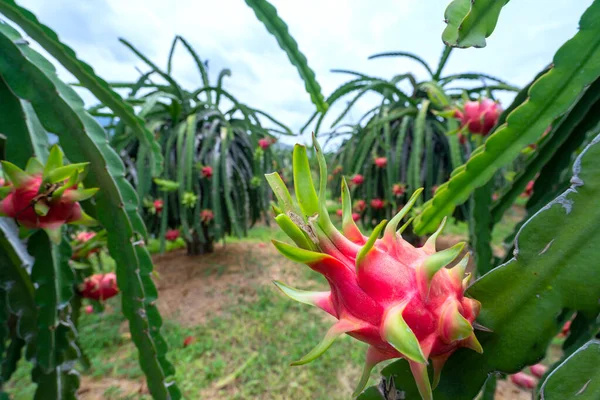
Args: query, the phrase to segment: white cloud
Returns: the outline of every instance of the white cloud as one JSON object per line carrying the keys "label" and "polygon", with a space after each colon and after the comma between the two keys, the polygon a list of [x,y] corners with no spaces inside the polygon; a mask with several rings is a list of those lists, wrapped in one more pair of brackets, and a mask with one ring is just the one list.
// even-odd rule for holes
{"label": "white cloud", "polygon": [[[221,68],[230,68],[233,76],[226,81],[226,87],[241,101],[270,113],[295,129],[301,127],[314,110],[295,69],[275,41],[242,0],[199,1],[195,0],[182,0],[167,2],[160,0],[100,0],[83,2],[74,0],[20,0],[21,5],[29,8],[50,27],[105,79],[111,81],[124,81],[136,79],[138,74],[134,66],[147,70],[141,61],[117,40],[123,36],[160,67],[165,69],[167,56],[172,39],[177,34],[184,36],[202,57],[209,60],[210,73],[213,82]],[[329,72],[333,68],[350,69],[388,78],[396,74],[412,71],[420,78],[427,76],[421,66],[410,60],[395,58],[367,60],[368,55],[385,51],[401,50],[415,52],[432,65],[436,65],[442,48],[443,13],[448,0],[379,0],[308,0],[302,1],[272,0],[316,73],[325,96],[350,77]],[[478,71],[496,75],[518,85],[524,85],[542,68],[550,62],[556,49],[576,32],[579,17],[589,3],[564,0],[549,2],[539,0],[531,2],[509,2],[503,11],[498,26],[484,49],[454,50],[447,67],[447,73]],[[199,86],[199,77],[192,59],[179,47],[174,60],[175,77],[187,88]],[[354,120],[375,104],[376,95],[360,102],[351,114]],[[344,105],[342,101],[333,111],[340,111]],[[61,75],[71,80],[63,69],[59,69]]]}

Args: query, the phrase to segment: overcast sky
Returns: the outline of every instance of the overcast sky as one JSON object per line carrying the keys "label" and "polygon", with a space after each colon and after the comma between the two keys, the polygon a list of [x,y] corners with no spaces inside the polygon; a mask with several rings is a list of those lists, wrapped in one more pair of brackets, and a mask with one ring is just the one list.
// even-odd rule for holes
{"label": "overcast sky", "polygon": [[[213,82],[222,68],[231,68],[232,75],[224,86],[241,101],[271,114],[296,131],[305,123],[314,110],[300,78],[277,43],[242,0],[84,0],[17,0],[21,5],[33,11],[41,21],[53,28],[64,42],[75,49],[79,57],[93,66],[98,74],[108,81],[131,81],[140,76],[135,67],[148,70],[140,60],[118,41],[119,36],[127,39],[159,66],[165,68],[170,44],[175,34],[183,35],[202,57],[209,60],[210,74]],[[432,65],[436,65],[443,46],[441,40],[444,10],[449,0],[272,0],[314,70],[326,96],[350,77],[329,72],[335,68],[349,69],[387,78],[403,72],[412,72],[423,79],[426,75],[421,66],[411,60],[395,58],[367,60],[368,55],[386,51],[410,51],[419,55]],[[576,33],[580,15],[591,4],[591,0],[512,0],[503,10],[498,26],[484,49],[454,50],[445,73],[476,71],[498,76],[515,85],[524,85],[551,60],[558,47]],[[174,59],[175,78],[187,89],[199,87],[200,78],[191,58],[180,48]],[[376,98],[365,98],[348,118],[355,120],[375,104]],[[74,81],[65,71],[58,69],[67,81]],[[86,94],[85,100],[91,104],[94,98]]]}

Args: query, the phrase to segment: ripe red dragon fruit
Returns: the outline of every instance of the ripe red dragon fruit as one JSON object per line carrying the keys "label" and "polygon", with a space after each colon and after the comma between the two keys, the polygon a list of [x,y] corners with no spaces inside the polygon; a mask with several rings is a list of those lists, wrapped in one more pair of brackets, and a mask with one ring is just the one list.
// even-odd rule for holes
{"label": "ripe red dragon fruit", "polygon": [[212,221],[214,217],[214,214],[212,210],[210,209],[203,209],[200,213],[200,218],[203,223],[206,224],[210,223],[210,221]]}
{"label": "ripe red dragon fruit", "polygon": [[384,208],[385,204],[384,200],[383,200],[379,198],[375,198],[370,201],[370,204],[373,209],[378,210]]}
{"label": "ripe red dragon fruit", "polygon": [[169,229],[171,230],[167,230],[165,234],[165,239],[169,241],[174,241],[179,238],[180,234],[180,231],[177,229]]}
{"label": "ripe red dragon fruit", "polygon": [[454,117],[461,120],[461,127],[469,130],[472,134],[476,134],[484,136],[487,135],[496,124],[502,111],[501,106],[493,100],[485,98],[478,101],[469,101],[465,103],[462,110],[456,110]]}
{"label": "ripe red dragon fruit", "polygon": [[261,149],[265,150],[269,148],[271,144],[271,142],[269,139],[263,138],[258,140],[258,144]]}
{"label": "ripe red dragon fruit", "polygon": [[510,380],[516,385],[524,389],[534,389],[537,385],[537,379],[523,372],[519,372],[510,376]]}
{"label": "ripe red dragon fruit", "polygon": [[405,192],[406,188],[404,184],[397,183],[392,186],[392,193],[396,196],[402,196]]}
{"label": "ripe red dragon fruit", "polygon": [[356,213],[353,213],[351,214],[353,221],[358,221],[360,218],[360,214]]}
{"label": "ripe red dragon fruit", "polygon": [[213,174],[213,170],[212,167],[208,166],[203,166],[201,169],[201,173],[202,177],[209,179],[211,178]]}
{"label": "ripe red dragon fruit", "polygon": [[531,373],[536,377],[538,378],[542,378],[545,373],[547,372],[548,368],[548,367],[543,364],[539,363],[538,364],[532,365],[530,368]]}
{"label": "ripe red dragon fruit", "polygon": [[78,202],[92,197],[98,189],[84,189],[79,186],[84,176],[88,163],[71,164],[64,166],[62,153],[58,146],[53,146],[49,154],[47,164],[43,166],[36,158],[32,158],[28,161],[25,171],[7,161],[1,161],[4,174],[11,181],[11,186],[4,187],[0,194],[5,197],[0,204],[0,214],[14,219],[22,226],[29,229],[44,229],[52,240],[58,244],[61,240],[61,226],[67,224],[95,225],[96,221],[84,213]]}
{"label": "ripe red dragon fruit", "polygon": [[337,209],[336,212],[337,215],[341,217],[342,217],[343,213],[342,209]]}
{"label": "ripe red dragon fruit", "polygon": [[396,229],[416,201],[422,189],[416,191],[402,210],[392,220],[379,223],[369,238],[363,235],[352,218],[350,194],[346,181],[342,179],[342,206],[343,214],[342,233],[333,226],[326,205],[326,163],[319,144],[313,140],[320,167],[320,181],[318,195],[313,183],[305,146],[296,145],[293,155],[295,193],[299,204],[293,200],[277,173],[267,175],[267,179],[277,198],[282,211],[275,219],[284,232],[295,242],[296,246],[273,240],[275,247],[285,256],[294,261],[307,264],[310,268],[324,275],[331,290],[314,292],[294,289],[279,282],[274,282],[280,290],[293,299],[320,308],[338,320],[329,330],[320,344],[293,365],[305,364],[314,360],[326,351],[340,335],[346,334],[369,344],[364,371],[354,395],[358,395],[366,384],[373,366],[385,360],[403,358],[408,361],[423,399],[432,400],[432,388],[427,368],[430,359],[434,370],[433,387],[437,385],[444,362],[457,348],[466,347],[482,353],[482,349],[474,333],[473,323],[480,310],[480,302],[463,295],[469,279],[464,277],[468,259],[468,254],[452,269],[445,268],[459,256],[465,246],[462,242],[448,249],[437,252],[435,242],[445,223],[426,242],[423,247],[416,248],[401,238],[402,228]]}
{"label": "ripe red dragon fruit", "polygon": [[78,242],[83,243],[87,242],[88,241],[96,236],[96,232],[89,231],[83,231],[79,233],[78,233],[75,238]]}
{"label": "ripe red dragon fruit", "polygon": [[79,290],[82,297],[94,300],[101,301],[109,299],[117,295],[119,291],[117,285],[116,274],[111,272],[104,274],[95,274],[85,279]]}
{"label": "ripe red dragon fruit", "polygon": [[360,213],[361,212],[363,212],[366,208],[366,201],[361,199],[357,200],[356,199],[354,206],[354,210]]}
{"label": "ripe red dragon fruit", "polygon": [[380,168],[385,168],[387,164],[387,158],[385,157],[376,157],[374,160],[375,165]]}
{"label": "ripe red dragon fruit", "polygon": [[364,181],[364,177],[358,173],[351,178],[351,182],[356,185],[361,185]]}
{"label": "ripe red dragon fruit", "polygon": [[527,184],[525,190],[521,193],[521,197],[526,198],[530,197],[533,193],[535,182],[534,180],[530,180]]}
{"label": "ripe red dragon fruit", "polygon": [[157,215],[161,214],[162,210],[163,210],[164,204],[163,200],[159,199],[153,201],[153,206]]}

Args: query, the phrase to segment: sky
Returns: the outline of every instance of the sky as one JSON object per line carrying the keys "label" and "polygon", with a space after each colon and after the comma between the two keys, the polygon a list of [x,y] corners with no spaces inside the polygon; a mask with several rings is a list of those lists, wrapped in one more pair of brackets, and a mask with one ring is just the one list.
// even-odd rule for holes
{"label": "sky", "polygon": [[[271,114],[297,132],[314,112],[314,108],[298,74],[276,42],[243,0],[126,0],[19,0],[19,4],[31,10],[85,61],[93,66],[98,75],[111,82],[134,81],[140,76],[137,69],[149,70],[118,38],[125,38],[156,64],[165,69],[171,41],[176,34],[185,37],[204,60],[208,60],[210,78],[214,83],[222,68],[230,68],[233,74],[223,85],[240,101]],[[316,75],[325,96],[352,77],[331,72],[331,69],[347,69],[385,78],[411,71],[419,78],[426,78],[426,71],[414,61],[401,58],[366,59],[372,54],[389,51],[415,52],[435,68],[443,47],[441,34],[445,26],[442,15],[449,0],[306,0],[302,1],[272,0]],[[517,86],[525,85],[550,62],[557,49],[577,32],[579,18],[592,0],[514,0],[504,7],[498,24],[485,49],[454,49],[444,73],[481,72],[497,76]],[[191,57],[180,47],[174,57],[174,76],[182,86],[192,90],[200,86],[200,76]],[[347,122],[355,122],[364,112],[377,104],[378,98],[372,95],[361,100],[347,117]],[[332,107],[325,123],[327,129],[349,98]],[[70,83],[75,79],[59,66],[59,75]],[[87,104],[97,103],[90,93],[82,93]],[[305,136],[284,141],[305,141]],[[508,106],[510,95],[500,98]]]}

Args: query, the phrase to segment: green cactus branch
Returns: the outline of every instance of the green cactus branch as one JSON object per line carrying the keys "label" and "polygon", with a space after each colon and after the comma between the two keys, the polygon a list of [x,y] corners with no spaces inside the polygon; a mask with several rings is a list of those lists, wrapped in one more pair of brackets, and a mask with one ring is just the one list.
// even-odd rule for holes
{"label": "green cactus branch", "polygon": [[136,116],[132,107],[127,104],[105,81],[96,74],[91,66],[78,59],[74,51],[60,40],[56,33],[47,26],[40,22],[34,14],[18,5],[14,0],[5,0],[0,3],[0,12],[18,25],[56,59],[79,80],[80,84],[88,89],[105,105],[121,118],[131,128],[142,144],[151,150],[153,160],[152,169],[154,175],[160,175],[163,161],[159,145],[155,141],[153,135],[144,125],[143,120]]}
{"label": "green cactus branch", "polygon": [[447,7],[445,15],[446,21],[448,25],[444,31],[442,37],[445,43],[449,46],[464,48],[471,47],[486,47],[486,38],[492,34],[496,26],[501,10],[510,0],[479,0],[475,1],[467,0],[455,0]]}
{"label": "green cactus branch", "polygon": [[312,69],[309,66],[306,58],[300,50],[296,41],[291,35],[285,22],[279,16],[275,7],[265,0],[245,0],[247,5],[252,8],[256,16],[276,39],[281,49],[285,51],[290,61],[297,69],[305,84],[306,91],[310,96],[313,103],[319,112],[326,112],[328,105],[321,92],[321,88]]}
{"label": "green cactus branch", "polygon": [[57,134],[65,154],[71,162],[90,162],[90,172],[84,181],[87,186],[100,188],[96,201],[98,218],[108,232],[108,249],[117,264],[117,277],[122,294],[122,309],[129,322],[132,338],[139,350],[140,364],[146,376],[150,391],[156,399],[180,399],[179,390],[169,377],[174,373],[173,366],[165,359],[166,345],[159,332],[162,322],[155,304],[157,293],[151,278],[152,265],[150,257],[141,241],[146,238],[145,227],[138,212],[138,199],[131,185],[126,181],[122,162],[106,141],[106,134],[94,119],[85,112],[83,102],[71,88],[59,80],[52,65],[25,44],[16,44],[21,36],[14,30],[4,23],[0,28],[0,46],[3,56],[0,60],[0,73],[14,93],[21,98],[30,102],[36,112],[47,131]]}
{"label": "green cactus branch", "polygon": [[[478,322],[494,331],[477,334],[484,349],[483,355],[474,356],[467,351],[450,358],[442,376],[438,399],[466,400],[474,398],[487,376],[487,372],[498,371],[513,373],[518,371],[525,365],[534,364],[542,358],[553,337],[560,331],[564,322],[556,318],[564,309],[575,310],[585,315],[594,316],[600,312],[597,295],[600,279],[597,273],[595,260],[596,248],[592,244],[600,240],[600,212],[595,205],[600,194],[600,168],[597,161],[600,156],[600,134],[594,140],[579,157],[574,167],[573,186],[566,191],[532,217],[521,229],[517,236],[515,257],[507,263],[491,271],[472,286],[467,293],[481,302],[482,308]],[[577,297],[570,294],[576,285]],[[587,282],[584,286],[574,282]]]}
{"label": "green cactus branch", "polygon": [[475,151],[467,163],[453,172],[452,178],[438,189],[433,199],[427,202],[422,213],[415,221],[415,231],[419,234],[434,231],[443,217],[452,213],[456,206],[466,201],[474,189],[486,183],[498,169],[514,160],[525,146],[535,141],[552,122],[557,117],[565,113],[577,99],[581,91],[600,76],[600,24],[595,23],[600,17],[600,1],[595,1],[582,16],[580,23],[580,31],[560,48],[554,58],[553,68],[534,83],[529,92],[529,99],[509,115],[506,123],[501,126],[488,138],[483,146]]}

